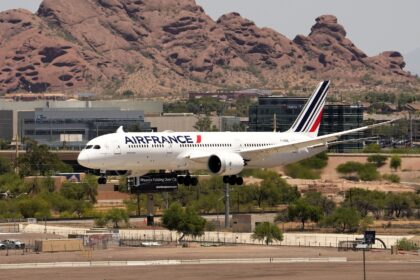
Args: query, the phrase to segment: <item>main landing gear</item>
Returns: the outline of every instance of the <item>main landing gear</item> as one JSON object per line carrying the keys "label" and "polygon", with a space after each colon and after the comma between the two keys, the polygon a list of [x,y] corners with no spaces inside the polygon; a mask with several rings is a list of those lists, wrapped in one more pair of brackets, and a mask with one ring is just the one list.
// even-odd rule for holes
{"label": "main landing gear", "polygon": [[178,184],[182,184],[186,186],[197,186],[198,182],[198,178],[197,177],[193,177],[189,175],[185,175],[187,176],[178,176],[177,178]]}
{"label": "main landing gear", "polygon": [[223,181],[225,184],[236,185],[243,185],[243,178],[235,175],[230,175],[232,176],[223,176]]}

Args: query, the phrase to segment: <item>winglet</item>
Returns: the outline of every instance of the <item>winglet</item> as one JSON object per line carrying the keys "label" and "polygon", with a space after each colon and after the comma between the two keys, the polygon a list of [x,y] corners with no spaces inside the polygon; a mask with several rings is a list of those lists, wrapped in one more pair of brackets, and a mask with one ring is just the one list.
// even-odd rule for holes
{"label": "winglet", "polygon": [[123,128],[123,126],[121,126],[117,129],[116,133],[120,133],[118,134],[122,133],[126,133],[125,132]]}

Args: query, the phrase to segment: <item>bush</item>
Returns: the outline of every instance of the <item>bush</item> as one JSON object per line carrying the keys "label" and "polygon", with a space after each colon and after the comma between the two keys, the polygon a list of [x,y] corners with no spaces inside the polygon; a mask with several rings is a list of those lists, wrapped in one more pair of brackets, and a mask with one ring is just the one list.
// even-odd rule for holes
{"label": "bush", "polygon": [[391,157],[390,166],[390,168],[394,169],[395,171],[399,168],[401,167],[401,162],[402,162],[400,157],[396,155],[395,155]]}
{"label": "bush", "polygon": [[341,164],[336,168],[337,172],[344,174],[358,173],[357,174],[360,180],[367,181],[371,181],[379,179],[380,175],[378,171],[377,170],[375,165],[371,163],[362,164],[357,162],[350,161],[343,164]]}
{"label": "bush", "polygon": [[397,242],[397,246],[399,250],[410,251],[416,250],[419,249],[419,245],[418,247],[414,242],[412,242],[405,238],[403,238]]}
{"label": "bush", "polygon": [[312,157],[305,159],[299,162],[302,166],[313,169],[321,169],[327,166],[328,162],[328,156],[326,152],[322,152],[324,153],[321,153]]}
{"label": "bush", "polygon": [[285,170],[285,174],[293,178],[306,179],[319,179],[320,177],[319,173],[314,170],[302,165],[301,163],[295,163],[287,165],[286,166],[284,170]]}
{"label": "bush", "polygon": [[384,155],[376,154],[368,157],[367,160],[370,163],[374,163],[377,168],[381,167],[385,165],[388,157]]}
{"label": "bush", "polygon": [[370,144],[366,146],[363,151],[365,153],[378,153],[382,150],[381,149],[380,145],[376,144]]}
{"label": "bush", "polygon": [[364,165],[360,163],[352,161],[350,161],[345,163],[344,163],[337,166],[336,170],[340,173],[345,174],[355,173],[362,169]]}
{"label": "bush", "polygon": [[400,181],[400,177],[398,175],[394,174],[384,174],[383,177],[383,179],[387,180],[387,181],[395,183],[399,183]]}
{"label": "bush", "polygon": [[380,177],[380,175],[376,168],[377,167],[373,164],[368,163],[368,164],[363,165],[363,169],[362,167],[357,173],[360,179],[364,181],[371,181],[378,180]]}

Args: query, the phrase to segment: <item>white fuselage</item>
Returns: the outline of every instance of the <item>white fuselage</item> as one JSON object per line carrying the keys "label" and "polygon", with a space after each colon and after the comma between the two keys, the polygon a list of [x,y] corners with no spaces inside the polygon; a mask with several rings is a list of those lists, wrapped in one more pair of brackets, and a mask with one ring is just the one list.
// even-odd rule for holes
{"label": "white fuselage", "polygon": [[[88,168],[104,170],[129,170],[135,172],[154,170],[209,170],[206,161],[199,162],[188,160],[188,154],[196,154],[210,155],[224,153],[232,153],[239,154],[243,151],[260,148],[265,148],[298,140],[310,139],[308,135],[295,133],[261,132],[174,132],[152,133],[121,133],[117,132],[95,138],[89,142],[78,158],[79,163]],[[301,149],[291,152],[270,154],[259,159],[246,158],[246,168],[265,168],[278,166],[295,162],[314,155],[326,150],[326,146],[317,146],[319,147]]]}

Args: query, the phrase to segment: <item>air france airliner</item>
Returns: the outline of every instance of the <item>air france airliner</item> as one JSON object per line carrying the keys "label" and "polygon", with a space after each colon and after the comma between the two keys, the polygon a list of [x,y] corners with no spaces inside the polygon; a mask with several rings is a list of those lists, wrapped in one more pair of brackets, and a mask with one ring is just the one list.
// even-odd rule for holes
{"label": "air france airliner", "polygon": [[305,105],[294,123],[288,131],[282,133],[278,132],[177,132],[167,131],[160,133],[151,132],[145,133],[134,133],[124,132],[122,126],[114,133],[101,136],[89,141],[78,157],[79,164],[88,168],[100,170],[102,175],[98,182],[102,184],[106,182],[105,171],[122,170],[127,170],[138,176],[145,174],[150,170],[184,171],[187,175],[178,177],[178,183],[186,185],[196,185],[198,181],[196,177],[189,175],[189,171],[206,170],[213,175],[221,175],[225,183],[242,185],[243,179],[238,174],[246,168],[268,168],[293,163],[312,156],[324,151],[337,140],[340,136],[365,130],[391,122],[390,121],[326,135],[318,136],[319,129],[328,89],[330,85],[330,81],[323,81],[318,86]]}

